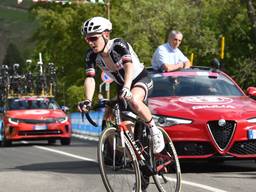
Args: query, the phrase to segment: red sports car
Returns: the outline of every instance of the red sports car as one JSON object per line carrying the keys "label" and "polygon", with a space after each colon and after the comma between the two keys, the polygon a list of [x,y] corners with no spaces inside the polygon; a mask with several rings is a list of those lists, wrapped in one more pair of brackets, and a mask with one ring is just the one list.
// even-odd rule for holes
{"label": "red sports car", "polygon": [[71,123],[69,118],[59,106],[53,98],[43,97],[23,97],[21,98],[12,98],[8,99],[6,105],[4,109],[3,119],[1,128],[2,142],[2,146],[7,146],[11,145],[13,141],[28,140],[48,140],[48,143],[51,144],[55,143],[58,138],[62,145],[69,145],[71,141]]}
{"label": "red sports car", "polygon": [[158,125],[164,127],[173,141],[180,159],[203,159],[220,158],[225,160],[225,158],[244,159],[256,159],[256,101],[250,97],[256,96],[256,88],[250,87],[247,91],[248,97],[230,76],[219,70],[205,67],[193,67],[190,69],[185,69],[180,71],[164,73],[152,73],[154,84],[154,89],[149,101],[149,105],[156,121]]}

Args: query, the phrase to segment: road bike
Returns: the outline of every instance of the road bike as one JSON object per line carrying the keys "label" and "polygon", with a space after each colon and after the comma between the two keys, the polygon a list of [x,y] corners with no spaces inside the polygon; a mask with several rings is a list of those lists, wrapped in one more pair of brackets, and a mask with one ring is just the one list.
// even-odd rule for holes
{"label": "road bike", "polygon": [[[120,110],[118,101],[105,100],[105,104],[113,110],[114,120],[111,125],[103,130],[99,139],[97,153],[101,176],[104,184],[108,192],[119,192],[123,191],[127,192],[132,191],[139,192],[153,183],[156,185],[158,191],[163,192],[179,192],[181,188],[181,171],[178,157],[174,146],[170,138],[163,128],[159,128],[163,133],[165,144],[163,151],[157,154],[153,154],[152,143],[151,136],[147,127],[142,120],[138,118],[135,114],[127,114],[121,111]],[[123,117],[128,118],[135,123],[134,135],[125,124],[121,120]],[[90,117],[89,113],[85,113],[86,116],[89,122],[95,126],[98,126]],[[153,182],[150,181],[150,178],[153,178]]]}

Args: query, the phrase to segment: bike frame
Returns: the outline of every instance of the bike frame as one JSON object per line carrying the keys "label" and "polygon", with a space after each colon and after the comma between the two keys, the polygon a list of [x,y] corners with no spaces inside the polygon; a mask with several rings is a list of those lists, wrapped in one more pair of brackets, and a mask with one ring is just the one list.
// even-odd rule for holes
{"label": "bike frame", "polygon": [[[125,147],[125,143],[124,145],[125,140],[124,137],[126,137],[132,146],[136,156],[139,163],[142,167],[146,167],[150,174],[154,174],[155,172],[153,167],[147,162],[145,157],[144,156],[141,149],[139,147],[134,139],[134,138],[129,129],[123,121],[121,121],[121,116],[119,106],[119,104],[115,104],[114,109],[115,122],[117,126],[117,130],[118,132],[119,130],[121,139],[122,147]],[[132,118],[133,123],[140,120],[130,117],[128,118]]]}

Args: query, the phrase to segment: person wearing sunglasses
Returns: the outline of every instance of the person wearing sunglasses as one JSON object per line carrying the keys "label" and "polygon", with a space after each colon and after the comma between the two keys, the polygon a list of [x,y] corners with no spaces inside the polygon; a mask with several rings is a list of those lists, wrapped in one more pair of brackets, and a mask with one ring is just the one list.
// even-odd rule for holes
{"label": "person wearing sunglasses", "polygon": [[183,36],[181,32],[179,31],[174,31],[174,30],[169,33],[168,40],[168,42],[159,46],[155,51],[152,58],[152,66],[154,70],[162,72],[174,71],[179,70],[184,68],[188,68],[191,66],[191,62],[189,60],[181,51],[178,47],[180,46]]}
{"label": "person wearing sunglasses", "polygon": [[[153,83],[144,66],[140,61],[130,44],[121,38],[110,39],[110,34],[112,30],[112,24],[108,19],[101,17],[94,17],[85,21],[82,27],[82,34],[86,43],[89,45],[90,49],[87,51],[85,61],[85,69],[86,77],[84,83],[85,100],[79,103],[78,108],[80,112],[86,112],[90,109],[95,89],[95,78],[96,72],[95,67],[97,66],[111,78],[112,78],[117,85],[118,89],[118,97],[120,100],[120,104],[123,105],[122,99],[128,103],[128,110],[130,110],[145,120],[145,122],[149,125],[153,140],[153,149],[154,153],[158,153],[162,151],[164,147],[164,141],[162,133],[156,126],[151,113],[147,105],[147,98],[153,87]],[[122,110],[127,110],[123,106]]]}

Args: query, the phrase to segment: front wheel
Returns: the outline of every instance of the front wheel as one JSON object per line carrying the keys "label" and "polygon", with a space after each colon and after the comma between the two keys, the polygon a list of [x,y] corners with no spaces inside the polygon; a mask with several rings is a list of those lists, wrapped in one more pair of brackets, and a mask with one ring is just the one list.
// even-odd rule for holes
{"label": "front wheel", "polygon": [[10,147],[12,145],[12,141],[5,138],[7,137],[3,136],[1,144],[3,147]]}
{"label": "front wheel", "polygon": [[131,145],[128,141],[126,137],[124,137],[125,141],[125,147],[122,147],[121,142],[120,134],[115,127],[109,127],[103,131],[99,139],[97,155],[98,155],[98,161],[99,163],[101,176],[106,189],[109,192],[113,192],[122,191],[126,192],[133,191],[139,192],[141,187],[140,172],[138,162],[135,154],[133,149]]}
{"label": "front wheel", "polygon": [[4,129],[4,125],[2,124],[1,134],[2,138],[1,145],[3,147],[10,147],[12,145],[12,141],[7,139],[6,138]]}
{"label": "front wheel", "polygon": [[169,136],[164,129],[160,128],[158,128],[162,131],[164,138],[165,143],[165,147],[164,149],[161,153],[152,155],[152,160],[157,174],[153,175],[153,178],[155,183],[157,187],[160,192],[179,192],[181,189],[181,171],[178,157],[174,146],[172,141]]}
{"label": "front wheel", "polygon": [[70,145],[71,143],[71,138],[65,138],[60,140],[62,146],[63,145]]}

